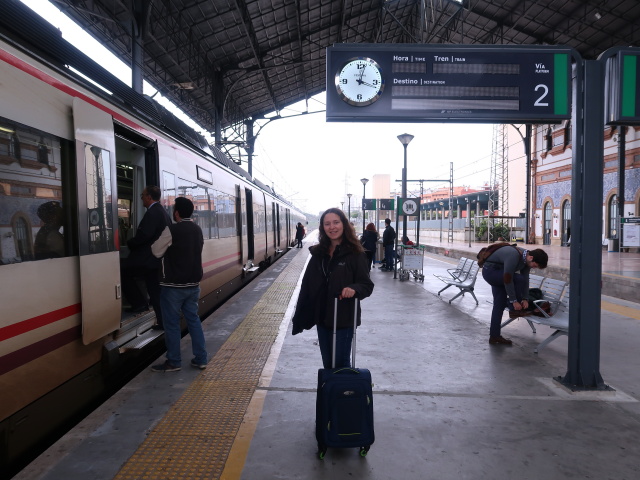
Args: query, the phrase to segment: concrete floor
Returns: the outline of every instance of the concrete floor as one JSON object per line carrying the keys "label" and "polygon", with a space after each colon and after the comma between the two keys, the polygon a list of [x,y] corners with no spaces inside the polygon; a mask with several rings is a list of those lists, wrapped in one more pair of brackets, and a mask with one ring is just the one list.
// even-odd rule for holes
{"label": "concrete floor", "polygon": [[[516,320],[502,331],[515,342],[511,347],[488,345],[491,291],[481,277],[476,284],[477,306],[469,295],[447,303],[456,293],[452,288],[436,296],[443,285],[433,274],[445,274],[458,260],[426,253],[424,264],[425,282],[393,280],[393,274],[372,270],[375,287],[372,297],[362,302],[363,324],[358,330],[357,364],[373,371],[376,441],[365,459],[358,456],[357,449],[329,450],[324,460],[317,459],[314,426],[317,370],[321,364],[315,329],[292,337],[290,319],[296,298],[295,292],[254,396],[256,407],[248,409],[221,478],[229,480],[306,479],[455,480],[466,479],[640,479],[640,362],[637,345],[640,341],[640,304],[603,296],[600,374],[615,391],[570,393],[552,379],[567,372],[567,338],[561,336],[538,354],[532,353],[535,346],[552,331],[542,325],[535,336],[524,320]],[[185,369],[170,378],[146,371],[17,477],[18,479],[111,479],[165,414],[201,374],[196,369]],[[281,260],[254,285],[237,296],[204,322],[207,343],[211,356],[225,343],[228,336],[287,265]],[[287,262],[307,254],[306,248],[289,254]],[[187,336],[181,343],[186,356],[190,346]]]}
{"label": "concrete floor", "polygon": [[[616,391],[569,393],[551,378],[566,374],[566,336],[554,341],[538,355],[532,348],[551,332],[542,325],[535,336],[522,319],[506,327],[502,333],[514,341],[513,347],[489,346],[490,289],[480,277],[477,284],[478,307],[469,295],[447,303],[455,293],[450,288],[439,297],[435,294],[443,285],[431,273],[442,273],[456,261],[432,255],[425,256],[425,283],[393,281],[393,274],[372,270],[372,278],[376,285],[373,296],[363,302],[363,324],[359,332],[357,364],[373,371],[376,441],[365,459],[358,457],[357,450],[329,450],[324,460],[317,460],[314,431],[316,372],[321,361],[314,329],[294,337],[289,332],[284,339],[248,455],[242,475],[243,479],[415,479],[562,479],[566,478],[633,479],[640,477],[637,459],[640,452],[640,380],[637,347],[640,331],[639,319],[602,310],[601,375]],[[638,315],[637,305],[608,298],[608,304],[625,306]]]}

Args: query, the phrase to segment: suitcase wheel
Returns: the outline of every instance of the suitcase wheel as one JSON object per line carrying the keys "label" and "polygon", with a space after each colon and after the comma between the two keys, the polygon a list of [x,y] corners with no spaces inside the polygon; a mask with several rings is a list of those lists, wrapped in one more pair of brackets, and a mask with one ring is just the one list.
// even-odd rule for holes
{"label": "suitcase wheel", "polygon": [[327,451],[327,447],[323,446],[319,444],[318,447],[318,458],[321,460],[323,460],[325,456]]}
{"label": "suitcase wheel", "polygon": [[370,446],[365,446],[367,447],[361,447],[359,453],[361,457],[366,457],[370,448]]}

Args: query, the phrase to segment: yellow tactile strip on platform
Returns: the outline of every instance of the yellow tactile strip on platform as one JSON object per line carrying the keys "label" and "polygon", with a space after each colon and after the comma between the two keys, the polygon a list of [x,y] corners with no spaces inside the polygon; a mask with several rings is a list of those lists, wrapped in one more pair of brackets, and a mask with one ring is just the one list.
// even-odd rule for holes
{"label": "yellow tactile strip on platform", "polygon": [[278,333],[281,322],[308,255],[296,255],[212,359],[206,368],[189,387],[123,467],[114,479],[119,480],[208,480],[219,479],[224,469],[226,460]]}

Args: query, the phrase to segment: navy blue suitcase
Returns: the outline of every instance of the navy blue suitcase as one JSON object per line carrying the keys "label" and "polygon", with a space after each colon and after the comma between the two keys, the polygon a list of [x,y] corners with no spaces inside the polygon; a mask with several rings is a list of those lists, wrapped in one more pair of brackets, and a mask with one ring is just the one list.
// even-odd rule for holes
{"label": "navy blue suitcase", "polygon": [[[372,385],[372,379],[369,370],[355,368],[357,307],[357,299],[354,308],[354,333],[352,345],[352,368],[319,369],[316,405],[316,434],[319,458],[323,460],[328,447],[335,448],[358,448],[361,456],[366,456],[375,439],[374,431]],[[332,366],[335,367],[335,338],[338,300],[336,297],[334,312],[334,332]]]}

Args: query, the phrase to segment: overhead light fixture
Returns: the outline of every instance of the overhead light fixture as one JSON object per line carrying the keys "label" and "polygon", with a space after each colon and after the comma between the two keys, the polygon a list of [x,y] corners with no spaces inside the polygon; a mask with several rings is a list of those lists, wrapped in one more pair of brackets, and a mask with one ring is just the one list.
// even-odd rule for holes
{"label": "overhead light fixture", "polygon": [[196,87],[194,83],[192,82],[184,82],[182,83],[173,83],[170,85],[183,90],[194,90]]}
{"label": "overhead light fixture", "polygon": [[603,17],[602,16],[597,10],[594,14],[594,17],[597,19],[595,20],[599,20]]}

